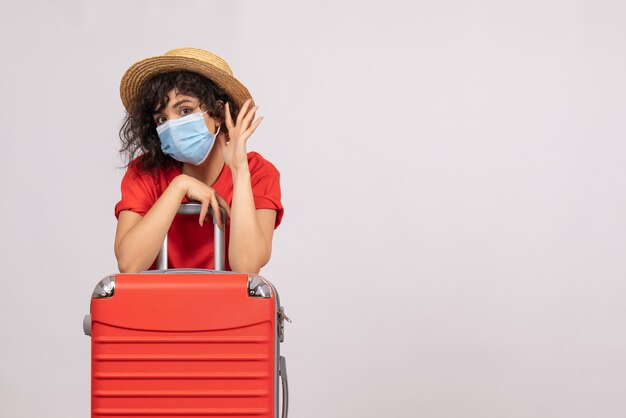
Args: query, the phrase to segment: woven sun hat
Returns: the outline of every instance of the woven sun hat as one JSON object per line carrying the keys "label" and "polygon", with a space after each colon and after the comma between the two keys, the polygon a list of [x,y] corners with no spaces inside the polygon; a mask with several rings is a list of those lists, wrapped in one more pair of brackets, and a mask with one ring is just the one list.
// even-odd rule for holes
{"label": "woven sun hat", "polygon": [[[164,55],[151,57],[140,60],[128,68],[122,77],[120,85],[120,94],[123,105],[129,111],[142,83],[157,74],[175,71],[191,71],[202,75],[213,81],[229,95],[232,100],[240,109],[245,101],[251,97],[247,88],[233,76],[233,73],[226,61],[220,57],[208,51],[196,48],[176,48],[164,53]],[[253,100],[250,106],[254,106]]]}

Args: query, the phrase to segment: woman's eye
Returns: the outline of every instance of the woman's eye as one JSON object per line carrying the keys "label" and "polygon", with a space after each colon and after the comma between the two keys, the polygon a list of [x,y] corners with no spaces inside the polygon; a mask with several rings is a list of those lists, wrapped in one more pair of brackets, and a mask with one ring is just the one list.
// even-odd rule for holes
{"label": "woman's eye", "polygon": [[188,114],[191,112],[191,109],[187,108],[182,108],[181,110],[181,114],[187,115]]}
{"label": "woman's eye", "polygon": [[165,122],[165,117],[161,116],[156,119],[156,124],[159,125]]}

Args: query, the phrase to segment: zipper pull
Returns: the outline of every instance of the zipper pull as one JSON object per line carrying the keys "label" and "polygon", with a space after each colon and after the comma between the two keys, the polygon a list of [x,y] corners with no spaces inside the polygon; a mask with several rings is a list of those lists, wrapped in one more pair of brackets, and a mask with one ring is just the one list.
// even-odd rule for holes
{"label": "zipper pull", "polygon": [[285,320],[290,323],[292,323],[292,321],[284,312],[284,308],[281,306],[278,311],[279,317],[281,320]]}

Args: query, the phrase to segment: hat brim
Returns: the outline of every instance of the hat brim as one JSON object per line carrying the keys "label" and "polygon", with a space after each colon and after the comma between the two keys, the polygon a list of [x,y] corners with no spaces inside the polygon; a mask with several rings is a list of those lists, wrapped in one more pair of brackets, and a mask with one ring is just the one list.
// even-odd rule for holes
{"label": "hat brim", "polygon": [[130,111],[131,105],[135,99],[142,84],[152,76],[163,73],[177,71],[191,71],[202,75],[208,78],[214,82],[228,94],[240,110],[246,100],[252,98],[247,88],[233,76],[221,69],[206,62],[193,58],[181,56],[157,56],[147,58],[137,62],[128,68],[122,77],[120,85],[120,94],[122,102],[127,111]]}

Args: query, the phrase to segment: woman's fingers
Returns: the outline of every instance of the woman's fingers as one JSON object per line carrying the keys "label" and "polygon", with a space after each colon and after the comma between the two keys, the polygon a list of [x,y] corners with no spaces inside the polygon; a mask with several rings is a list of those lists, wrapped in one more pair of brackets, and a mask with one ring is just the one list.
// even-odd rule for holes
{"label": "woman's fingers", "polygon": [[[261,117],[255,121],[256,112],[259,107],[257,106],[250,107],[252,103],[252,99],[247,99],[239,112],[237,118],[236,125],[234,125],[230,112],[230,107],[229,103],[226,103],[225,122],[229,132],[233,134],[235,138],[243,137],[247,139],[246,134],[248,136],[254,132],[262,119]],[[240,136],[236,134],[235,131],[239,132]]]}
{"label": "woman's fingers", "polygon": [[221,213],[220,206],[215,196],[215,194],[213,194],[210,201],[212,206],[214,215],[216,219],[217,224],[220,229],[224,229],[223,228]]}
{"label": "woman's fingers", "polygon": [[256,120],[248,130],[246,130],[246,141],[253,132],[254,134],[254,132],[259,125],[263,119],[263,115]]}
{"label": "woman's fingers", "polygon": [[200,213],[199,222],[200,225],[202,228],[204,220],[207,215],[208,211],[208,207],[209,203],[207,198],[201,200],[202,207]]}
{"label": "woman's fingers", "polygon": [[254,106],[256,107],[251,108],[247,115],[244,118],[242,124],[243,122],[242,128],[243,126],[244,130],[248,128],[253,120],[255,115],[258,108],[258,106]]}
{"label": "woman's fingers", "polygon": [[237,126],[240,126],[240,124],[247,112],[248,108],[252,101],[252,99],[247,99],[239,112],[237,119]]}
{"label": "woman's fingers", "polygon": [[225,119],[226,127],[227,127],[229,131],[233,128],[234,128],[233,122],[231,114],[230,107],[229,103],[227,102],[225,106]]}
{"label": "woman's fingers", "polygon": [[222,214],[220,208],[220,204],[226,208],[227,213],[230,213],[230,208],[224,199],[212,188],[192,177],[191,179],[194,185],[186,190],[185,194],[188,199],[194,201],[199,201],[201,204],[201,208],[199,216],[199,224],[202,228],[204,222],[209,215],[209,205],[211,205],[217,223],[221,230],[224,225],[222,218]]}

